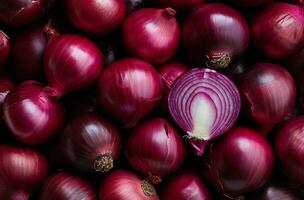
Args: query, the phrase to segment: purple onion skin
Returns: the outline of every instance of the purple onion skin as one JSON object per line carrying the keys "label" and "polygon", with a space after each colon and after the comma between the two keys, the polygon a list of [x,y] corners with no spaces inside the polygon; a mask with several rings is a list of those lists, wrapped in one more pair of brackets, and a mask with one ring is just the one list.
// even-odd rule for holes
{"label": "purple onion skin", "polygon": [[290,74],[282,67],[278,65],[269,63],[258,63],[249,67],[250,69],[240,77],[241,83],[240,81],[239,87],[242,97],[243,110],[245,114],[251,118],[258,125],[259,130],[266,134],[272,129],[274,125],[281,121],[291,112],[295,105],[296,97],[297,92],[295,82]]}
{"label": "purple onion skin", "polygon": [[301,199],[297,193],[296,191],[292,190],[282,186],[274,185],[270,184],[272,185],[266,185],[266,186],[250,195],[248,195],[248,200],[290,200],[299,200]]}
{"label": "purple onion skin", "polygon": [[258,133],[248,128],[234,127],[227,132],[224,137],[219,139],[209,146],[209,152],[207,153],[205,162],[203,166],[203,173],[206,180],[219,192],[223,195],[226,195],[232,197],[236,197],[255,190],[264,185],[268,179],[274,166],[274,156],[271,147],[267,142],[265,138]]}
{"label": "purple onion skin", "polygon": [[5,24],[10,26],[19,27],[27,25],[32,22],[39,18],[44,12],[46,8],[46,0],[34,0],[36,1],[30,0],[0,0],[0,21]]}
{"label": "purple onion skin", "polygon": [[210,194],[207,188],[198,175],[192,172],[184,172],[181,174],[177,175],[170,180],[164,188],[164,192],[162,193],[161,198],[167,200],[187,200],[191,199],[198,200],[210,200],[212,199]]}
{"label": "purple onion skin", "polygon": [[111,64],[102,74],[99,80],[98,87],[98,94],[99,104],[102,110],[118,122],[118,124],[126,128],[134,127],[141,119],[149,114],[157,105],[161,99],[162,93],[160,76],[153,66],[143,60],[131,58],[119,60]]}
{"label": "purple onion skin", "polygon": [[75,200],[79,199],[84,200],[96,200],[96,194],[94,189],[90,184],[89,182],[77,176],[62,172],[63,173],[58,173],[48,178],[44,184],[40,192],[39,199],[40,200]]}
{"label": "purple onion skin", "polygon": [[275,142],[275,149],[281,164],[283,171],[287,176],[290,181],[296,184],[304,184],[304,170],[303,172],[304,164],[304,159],[303,161],[304,151],[303,147],[304,143],[304,116],[300,116],[288,122],[278,131],[277,136]]}
{"label": "purple onion skin", "polygon": [[168,61],[176,52],[179,44],[180,36],[180,28],[174,16],[176,12],[171,8],[162,9],[150,8],[144,8],[136,11],[130,14],[125,21],[122,28],[122,36],[125,48],[130,53],[135,56],[153,63],[159,64]]}
{"label": "purple onion skin", "polygon": [[252,39],[257,51],[270,58],[278,60],[286,59],[287,58],[298,51],[303,47],[304,41],[304,12],[301,7],[296,5],[279,2],[275,2],[266,7],[260,11],[255,15],[251,21],[251,31]]}
{"label": "purple onion skin", "polygon": [[94,43],[84,37],[77,35],[70,34],[66,34],[54,38],[50,41],[45,51],[44,64],[46,76],[51,87],[52,87],[56,90],[58,90],[59,94],[64,94],[68,93],[82,90],[86,89],[94,84],[97,80],[103,68],[104,59],[102,54]]}
{"label": "purple onion skin", "polygon": [[35,25],[26,29],[11,40],[11,52],[10,54],[13,74],[21,81],[28,80],[41,80],[44,78],[43,57],[45,49],[47,45],[48,40],[46,35],[44,32],[44,27],[41,25]]}
{"label": "purple onion skin", "polygon": [[246,7],[253,7],[264,6],[273,2],[273,0],[229,0],[232,2],[236,5]]}
{"label": "purple onion skin", "polygon": [[157,0],[157,4],[161,6],[162,7],[171,7],[178,10],[179,11],[189,11],[195,7],[206,2],[206,0]]}
{"label": "purple onion skin", "polygon": [[48,87],[44,88],[40,83],[32,81],[27,81],[11,90],[5,99],[3,106],[4,116],[5,122],[15,138],[27,144],[36,145],[40,145],[47,142],[51,138],[55,136],[62,128],[64,124],[65,114],[64,108],[57,100],[58,97],[53,94],[54,91]]}
{"label": "purple onion skin", "polygon": [[183,26],[183,45],[190,60],[196,64],[204,65],[206,64],[211,67],[218,68],[226,68],[230,62],[241,56],[247,48],[249,41],[249,28],[244,18],[234,9],[224,4],[215,3],[199,5],[187,18]]}
{"label": "purple onion skin", "polygon": [[9,39],[5,33],[0,30],[0,68],[2,68],[6,63],[9,55],[10,49],[10,44]]}

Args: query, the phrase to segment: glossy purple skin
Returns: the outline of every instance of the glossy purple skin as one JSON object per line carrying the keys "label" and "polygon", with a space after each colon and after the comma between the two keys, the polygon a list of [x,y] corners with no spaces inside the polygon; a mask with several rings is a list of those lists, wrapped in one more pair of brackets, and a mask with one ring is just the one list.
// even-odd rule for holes
{"label": "glossy purple skin", "polygon": [[118,122],[118,123],[125,128],[130,128],[135,126],[141,119],[149,114],[156,106],[160,102],[162,94],[161,83],[160,76],[154,67],[143,60],[131,58],[119,60],[111,64],[102,74],[99,80],[97,93],[98,91],[99,103],[102,110]]}
{"label": "glossy purple skin", "polygon": [[44,32],[42,25],[35,25],[26,29],[11,40],[11,52],[10,54],[13,73],[19,80],[42,80],[44,76],[43,59],[44,52],[47,45],[48,40],[46,35]]}
{"label": "glossy purple skin", "polygon": [[198,175],[192,172],[184,172],[181,174],[179,174],[172,178],[167,184],[164,188],[164,191],[161,196],[163,200],[192,200],[190,199],[197,200],[210,200],[212,199],[210,194],[207,188]]}
{"label": "glossy purple skin", "polygon": [[14,88],[6,97],[3,105],[4,117],[5,121],[13,136],[17,139],[27,144],[36,145],[40,145],[47,142],[58,133],[60,132],[64,125],[65,113],[63,106],[57,99],[58,97],[54,95],[53,90],[47,87],[43,87],[43,85],[37,82],[31,81],[27,81]]}
{"label": "glossy purple skin", "polygon": [[6,34],[0,30],[0,68],[4,67],[4,65],[5,65],[9,55],[10,49],[10,45],[9,40]]}
{"label": "glossy purple skin", "polygon": [[304,116],[300,116],[288,122],[278,131],[277,136],[275,142],[275,149],[279,159],[284,172],[290,180],[300,185],[304,183],[304,170],[303,172],[304,165],[304,161],[303,159],[304,155],[304,151],[303,147],[304,143]]}
{"label": "glossy purple skin", "polygon": [[93,42],[86,38],[82,36],[73,34],[64,34],[52,39],[49,43],[47,47],[45,52],[44,65],[46,76],[48,80],[50,86],[58,90],[59,94],[64,94],[77,91],[83,90],[88,88],[94,84],[97,80],[103,68],[104,61],[103,56],[99,49]]}
{"label": "glossy purple skin", "polygon": [[253,120],[258,125],[260,130],[265,134],[266,134],[271,130],[274,125],[283,120],[285,116],[292,111],[294,107],[296,99],[296,94],[297,94],[295,82],[289,72],[285,69],[279,65],[268,63],[258,63],[249,67],[248,71],[240,77],[240,84],[238,84],[241,95],[242,96],[243,112]]}
{"label": "glossy purple skin", "polygon": [[248,199],[246,196],[246,199],[251,200],[293,200],[300,200],[301,198],[299,197],[297,192],[291,190],[286,187],[279,186],[275,185],[266,185],[266,186],[259,190],[254,193],[255,194],[248,195]]}
{"label": "glossy purple skin", "polygon": [[[212,67],[220,68],[224,68],[228,66],[216,64],[220,66],[212,66],[215,65],[209,62],[216,57],[221,57],[228,56],[231,62],[242,55],[247,48],[249,41],[249,28],[244,18],[234,9],[224,4],[216,3],[211,3],[207,4],[204,4],[198,7],[187,17],[183,27],[183,45],[190,60],[196,64],[205,65],[206,63]],[[225,60],[225,64],[229,64],[229,60]]]}
{"label": "glossy purple skin", "polygon": [[43,155],[33,150],[25,148],[14,147],[2,145],[0,147],[0,189],[0,199],[11,200],[28,200],[31,193],[41,185],[43,181],[47,178],[48,172],[48,164],[46,160]]}
{"label": "glossy purple skin", "polygon": [[0,21],[10,26],[20,27],[23,26],[27,25],[42,16],[46,8],[46,0],[0,0]]}
{"label": "glossy purple skin", "polygon": [[114,162],[117,160],[120,153],[121,147],[121,138],[120,134],[119,129],[114,126],[111,122],[100,116],[96,114],[92,113],[88,113],[78,117],[69,122],[64,131],[61,137],[61,147],[62,151],[73,167],[86,172],[99,171],[94,168],[94,161],[105,155],[110,155]]}
{"label": "glossy purple skin", "polygon": [[149,8],[142,8],[130,14],[125,21],[122,28],[122,36],[125,48],[132,55],[148,61],[150,62],[159,64],[168,61],[176,52],[179,44],[180,36],[180,28],[174,16],[176,12],[170,8],[163,9]]}
{"label": "glossy purple skin", "polygon": [[206,2],[206,0],[157,0],[157,4],[163,7],[171,7],[178,10],[179,11],[189,11],[197,6]]}
{"label": "glossy purple skin", "polygon": [[227,132],[224,136],[209,147],[209,151],[206,156],[206,160],[203,164],[203,173],[205,178],[220,194],[235,197],[256,190],[265,184],[272,172],[274,165],[274,156],[270,145],[264,137],[259,133],[247,128],[239,127],[234,127]]}
{"label": "glossy purple skin", "polygon": [[263,6],[267,4],[269,4],[273,2],[273,0],[229,0],[232,2],[236,5],[240,6],[249,7],[254,7]]}
{"label": "glossy purple skin", "polygon": [[118,171],[111,172],[102,182],[99,188],[99,200],[159,200],[159,198],[157,194],[151,195],[150,196],[145,194],[141,185],[142,181],[141,179],[131,172],[124,170],[116,170]]}
{"label": "glossy purple skin", "polygon": [[74,175],[63,172],[62,173],[58,173],[48,178],[46,182],[44,183],[39,196],[39,200],[81,200],[96,200],[96,194],[94,189],[90,184],[89,182],[81,178]]}
{"label": "glossy purple skin", "polygon": [[132,167],[141,172],[147,175],[152,174],[150,175],[161,177],[169,174],[173,172],[179,168],[182,164],[185,158],[186,153],[182,138],[174,127],[166,120],[162,118],[155,118],[143,122],[134,128],[134,129],[127,139],[125,153],[128,161]]}
{"label": "glossy purple skin", "polygon": [[253,43],[256,48],[256,50],[263,54],[263,55],[273,59],[280,60],[287,58],[298,51],[303,47],[304,43],[304,13],[301,7],[296,5],[278,2],[275,2],[261,10],[255,15],[251,21],[251,34]]}
{"label": "glossy purple skin", "polygon": [[85,0],[66,0],[65,3],[66,12],[69,22],[75,27],[81,31],[85,32],[89,34],[97,36],[101,36],[111,32],[120,25],[124,18],[126,14],[126,4],[125,0],[106,0],[108,1],[92,0],[89,1]]}

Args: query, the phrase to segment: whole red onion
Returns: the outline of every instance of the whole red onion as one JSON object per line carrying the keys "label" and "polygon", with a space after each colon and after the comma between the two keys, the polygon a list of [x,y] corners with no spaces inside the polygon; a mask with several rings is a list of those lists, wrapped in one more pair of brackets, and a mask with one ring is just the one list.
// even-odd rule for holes
{"label": "whole red onion", "polygon": [[58,98],[52,89],[48,87],[43,87],[40,83],[32,81],[27,81],[14,88],[6,97],[3,105],[4,117],[6,123],[15,138],[27,144],[38,145],[42,144],[46,142],[60,131],[64,124],[65,113],[62,105],[56,100]]}
{"label": "whole red onion", "polygon": [[111,172],[104,180],[101,184],[99,190],[99,200],[159,200],[159,198],[154,187],[146,180],[142,180],[134,174],[128,171],[124,170],[116,170],[118,171]]}
{"label": "whole red onion", "polygon": [[281,121],[291,112],[294,107],[296,98],[296,87],[295,82],[290,74],[282,67],[280,65],[268,63],[258,63],[249,67],[249,70],[240,77],[240,84],[238,84],[242,96],[242,100],[243,105],[242,109],[248,116],[256,122],[260,130],[265,134],[269,132],[275,124]]}
{"label": "whole red onion", "polygon": [[183,27],[183,45],[189,58],[196,64],[205,65],[215,68],[226,68],[230,63],[243,54],[247,47],[249,42],[249,30],[245,19],[234,9],[226,5],[218,3],[212,3],[208,4],[204,4],[196,8],[187,18]]}
{"label": "whole red onion", "polygon": [[65,34],[54,38],[50,41],[46,49],[45,54],[44,64],[46,76],[51,87],[52,87],[60,93],[58,94],[63,94],[77,91],[85,89],[93,85],[97,80],[102,70],[103,66],[103,55],[95,44],[86,38],[78,35],[69,34]]}
{"label": "whole red onion", "polygon": [[54,175],[53,175],[47,179],[42,188],[40,192],[39,199],[40,200],[79,200],[96,200],[96,194],[94,189],[90,184],[89,182],[79,177],[66,173],[62,172]]}
{"label": "whole red onion", "polygon": [[125,16],[126,12],[126,4],[125,0],[106,0],[108,1],[92,0],[89,1],[85,0],[66,0],[65,3],[66,12],[69,22],[78,29],[87,33],[97,36],[101,36],[110,32],[117,27],[123,20]]}
{"label": "whole red onion", "polygon": [[1,68],[5,65],[9,55],[10,47],[9,39],[7,35],[2,31],[0,29],[0,68]]}
{"label": "whole red onion", "polygon": [[278,131],[275,143],[275,148],[283,169],[283,171],[288,177],[292,181],[298,184],[304,184],[304,170],[303,172],[304,162],[303,158],[304,154],[304,148],[303,150],[304,141],[304,116],[301,116],[289,121]]}
{"label": "whole red onion", "polygon": [[166,200],[187,200],[191,199],[196,200],[211,200],[211,196],[207,188],[198,175],[192,172],[184,172],[182,173],[177,175],[170,180],[165,187],[161,197]]}
{"label": "whole red onion", "polygon": [[119,131],[112,123],[100,116],[92,113],[88,113],[78,117],[69,122],[64,131],[62,135],[61,142],[61,147],[62,151],[66,157],[70,162],[72,166],[82,171],[88,172],[95,171],[107,172],[113,167],[113,163],[117,160],[121,149],[121,139]]}
{"label": "whole red onion", "polygon": [[157,0],[157,4],[163,7],[171,7],[180,11],[188,11],[201,4],[206,2],[206,0]]}
{"label": "whole red onion", "polygon": [[263,6],[266,4],[269,4],[273,2],[273,0],[229,0],[231,1],[237,5],[240,6],[252,7]]}
{"label": "whole red onion", "polygon": [[0,0],[0,21],[10,26],[16,26],[18,27],[27,25],[35,20],[41,16],[44,12],[46,8],[46,0]]}
{"label": "whole red onion", "polygon": [[209,146],[209,150],[203,168],[204,177],[215,189],[223,195],[232,196],[234,197],[240,195],[253,191],[265,184],[271,174],[274,164],[274,156],[271,147],[263,136],[259,133],[247,128],[239,127],[234,127],[227,132],[224,137],[219,139]]}
{"label": "whole red onion", "polygon": [[173,172],[179,168],[183,162],[186,154],[184,145],[181,137],[175,128],[166,120],[162,118],[155,118],[146,121],[136,126],[132,132],[127,139],[126,144],[125,153],[128,161],[132,167],[141,172],[154,177],[161,177]]}
{"label": "whole red onion", "polygon": [[101,75],[98,85],[98,95],[101,108],[121,125],[126,128],[134,127],[140,120],[151,112],[159,102],[161,99],[162,94],[160,77],[157,71],[153,67],[153,66],[143,60],[131,58],[119,60],[110,65]]}
{"label": "whole red onion", "polygon": [[286,58],[290,56],[298,51],[303,47],[304,43],[304,13],[303,8],[296,5],[278,2],[275,2],[263,9],[255,15],[251,22],[251,27],[252,39],[257,51],[270,58],[281,60]]}
{"label": "whole red onion", "polygon": [[13,147],[2,145],[0,147],[0,198],[4,200],[28,200],[31,193],[46,179],[48,172],[48,165],[46,160],[43,155],[37,152],[30,149],[17,147]]}
{"label": "whole red onion", "polygon": [[125,21],[122,28],[122,34],[124,45],[128,52],[137,57],[144,59],[153,63],[163,63],[169,60],[176,52],[179,44],[180,34],[180,29],[178,24],[174,16],[175,16],[176,11],[171,8],[162,9],[150,8],[142,8],[130,14]]}

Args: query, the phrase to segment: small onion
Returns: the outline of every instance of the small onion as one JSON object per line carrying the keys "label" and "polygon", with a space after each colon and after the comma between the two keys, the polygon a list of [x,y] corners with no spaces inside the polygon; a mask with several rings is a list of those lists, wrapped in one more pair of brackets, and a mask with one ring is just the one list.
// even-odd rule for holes
{"label": "small onion", "polygon": [[239,127],[231,128],[224,137],[218,140],[213,144],[209,146],[209,150],[207,153],[205,162],[203,166],[203,174],[207,181],[219,192],[223,195],[232,196],[234,197],[240,195],[253,191],[264,185],[268,179],[272,171],[274,164],[274,156],[271,147],[263,136],[259,133],[247,128]]}
{"label": "small onion", "polygon": [[136,125],[140,120],[151,112],[156,106],[160,102],[162,94],[160,77],[157,71],[153,67],[153,66],[143,60],[131,58],[119,60],[110,65],[101,75],[98,85],[98,94],[100,107],[109,115],[125,128],[130,128]]}
{"label": "small onion", "polygon": [[5,121],[15,138],[27,144],[38,145],[42,144],[46,142],[60,131],[64,124],[65,113],[62,105],[57,101],[57,97],[52,89],[47,87],[43,87],[40,83],[32,81],[27,81],[14,88],[6,97],[3,105],[4,117]]}
{"label": "small onion", "polygon": [[184,172],[182,173],[177,175],[170,180],[165,187],[161,197],[165,200],[191,200],[189,199],[198,200],[211,200],[211,196],[207,188],[198,175],[192,172]]}
{"label": "small onion", "polygon": [[121,140],[119,130],[111,123],[97,114],[90,113],[77,117],[70,122],[69,122],[64,131],[62,135],[61,142],[61,147],[62,151],[73,167],[85,172],[98,171],[104,172],[108,172],[113,166],[113,162],[116,161],[119,155],[121,147]]}
{"label": "small onion", "polygon": [[30,149],[17,147],[13,147],[2,145],[0,147],[0,198],[4,200],[28,200],[31,193],[46,179],[48,172],[48,165],[46,160],[43,155],[37,152]]}
{"label": "small onion", "polygon": [[159,178],[173,172],[179,168],[183,162],[185,158],[185,148],[181,137],[176,130],[169,122],[164,119],[160,118],[155,118],[146,121],[136,126],[132,132],[129,136],[126,142],[126,146],[125,153],[128,161],[132,167],[141,172],[147,175],[151,175],[152,178],[155,177]]}
{"label": "small onion", "polygon": [[128,52],[135,56],[157,64],[167,62],[176,52],[179,44],[180,34],[180,29],[178,24],[174,16],[176,12],[171,8],[162,9],[150,8],[144,8],[136,11],[130,14],[125,21],[122,28],[122,35],[124,44]]}
{"label": "small onion", "polygon": [[63,94],[77,91],[85,89],[93,85],[97,80],[102,70],[103,66],[104,59],[102,54],[96,45],[92,42],[86,38],[78,35],[69,34],[65,34],[54,38],[50,41],[46,49],[45,54],[44,64],[46,76],[51,87],[53,87],[59,94]]}
{"label": "small onion", "polygon": [[303,158],[304,154],[304,116],[300,116],[286,123],[279,131],[276,138],[275,145],[276,152],[282,165],[283,171],[288,177],[289,179],[297,184],[304,184],[304,172],[303,170],[304,166],[304,162]]}
{"label": "small onion", "polygon": [[100,186],[99,191],[99,200],[159,200],[159,198],[154,187],[146,180],[142,180],[134,174],[128,171],[123,170],[119,170],[111,173],[106,177]]}
{"label": "small onion", "polygon": [[171,7],[178,10],[183,11],[188,11],[197,6],[201,4],[206,2],[206,0],[157,0],[157,4],[163,7]]}
{"label": "small onion", "polygon": [[0,29],[0,68],[2,68],[6,63],[9,55],[10,49],[10,45],[8,36],[2,31]]}
{"label": "small onion", "polygon": [[65,3],[66,12],[69,22],[78,29],[92,35],[99,36],[105,35],[110,32],[117,27],[123,20],[125,16],[126,12],[126,4],[125,0],[105,0],[107,1],[93,0],[88,1],[86,0],[66,0]]}
{"label": "small onion", "polygon": [[230,1],[239,6],[251,7],[264,6],[267,4],[269,4],[273,2],[273,0],[230,0]]}
{"label": "small onion", "polygon": [[183,27],[183,44],[187,54],[191,61],[197,64],[206,64],[211,67],[216,68],[226,68],[230,63],[243,54],[247,47],[249,42],[249,29],[245,20],[236,10],[226,5],[218,3],[212,3],[208,4],[204,4],[196,8],[187,18]]}
{"label": "small onion", "polygon": [[251,27],[252,39],[257,51],[270,58],[281,60],[286,58],[290,56],[298,51],[303,47],[304,43],[304,13],[303,8],[299,7],[300,6],[279,2],[275,2],[258,12],[251,22]]}
{"label": "small onion", "polygon": [[53,175],[47,179],[42,188],[40,192],[39,199],[40,200],[96,200],[96,194],[94,189],[90,184],[90,183],[85,180],[74,175],[73,175],[66,173],[58,173],[54,175]]}
{"label": "small onion", "polygon": [[168,96],[168,104],[170,113],[174,120],[187,134],[191,144],[198,155],[202,155],[207,141],[211,140],[221,135],[229,129],[235,122],[239,114],[241,106],[240,100],[241,102],[239,91],[232,81],[225,76],[213,70],[196,68],[186,73],[174,82]]}

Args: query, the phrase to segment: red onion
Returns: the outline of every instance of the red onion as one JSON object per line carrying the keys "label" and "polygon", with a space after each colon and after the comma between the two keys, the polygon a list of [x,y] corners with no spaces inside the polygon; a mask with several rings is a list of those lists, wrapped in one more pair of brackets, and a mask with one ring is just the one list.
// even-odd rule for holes
{"label": "red onion", "polygon": [[163,63],[169,60],[176,52],[179,44],[180,34],[180,29],[178,24],[174,16],[175,16],[176,11],[171,8],[162,9],[150,8],[144,8],[136,11],[130,14],[125,21],[123,25],[122,32],[123,40],[125,47],[131,54],[154,63]]}
{"label": "red onion", "polygon": [[24,26],[32,22],[41,16],[44,12],[46,8],[46,0],[0,0],[0,20],[1,22],[11,26]]}
{"label": "red onion", "polygon": [[198,200],[211,200],[211,196],[208,190],[205,185],[201,180],[199,176],[192,172],[184,172],[184,173],[177,175],[167,184],[161,197],[166,200],[191,200],[189,199]]}
{"label": "red onion", "polygon": [[257,6],[255,7],[260,6],[264,6],[265,4],[269,4],[273,2],[273,0],[230,0],[233,2],[237,5],[241,6],[252,7]]}
{"label": "red onion", "polygon": [[280,60],[288,57],[300,50],[304,43],[304,13],[303,8],[299,7],[300,6],[280,2],[276,2],[271,4],[256,14],[256,16],[252,19],[251,24],[251,31],[252,35],[253,43],[258,51],[264,55],[271,58]]}
{"label": "red onion", "polygon": [[243,54],[247,47],[249,42],[249,30],[245,20],[236,10],[226,5],[218,3],[211,3],[202,5],[195,9],[187,18],[183,27],[183,44],[189,58],[196,64],[206,64],[211,67],[216,68],[226,68],[230,63]]}
{"label": "red onion", "polygon": [[99,193],[99,200],[159,200],[159,198],[154,187],[146,180],[142,180],[134,174],[128,171],[123,170],[119,170],[111,173],[107,176],[100,186]]}
{"label": "red onion", "polygon": [[66,173],[58,173],[47,179],[47,180],[43,185],[43,186],[40,192],[39,199],[40,200],[79,200],[96,200],[96,195],[94,189],[90,184],[90,183],[83,179],[73,175]]}
{"label": "red onion", "polygon": [[234,127],[228,131],[223,138],[220,139],[210,146],[203,168],[204,177],[217,191],[224,195],[231,196],[238,196],[255,190],[265,184],[269,177],[272,171],[274,163],[274,158],[271,147],[263,136],[259,133],[247,128],[239,127]]}
{"label": "red onion", "polygon": [[125,16],[126,12],[126,4],[125,0],[106,0],[108,1],[93,0],[89,1],[85,0],[68,0],[65,2],[66,8],[66,13],[70,23],[78,29],[92,35],[100,36],[106,34],[110,32],[117,27],[123,20]]}
{"label": "red onion", "polygon": [[304,143],[304,116],[300,116],[286,123],[279,131],[276,138],[275,145],[276,152],[282,165],[283,171],[287,175],[289,179],[296,183],[300,184],[304,184],[304,170],[303,172],[304,164],[304,159],[303,161],[304,151],[303,147]]}
{"label": "red onion", "polygon": [[185,148],[181,137],[176,130],[169,122],[162,118],[155,118],[146,121],[136,126],[132,132],[127,139],[125,153],[128,161],[132,167],[141,172],[151,176],[152,178],[155,177],[159,178],[173,172],[179,168],[183,162],[185,158]]}
{"label": "red onion", "polygon": [[103,56],[96,45],[92,42],[84,37],[78,35],[66,34],[52,39],[48,45],[45,54],[44,66],[45,68],[47,78],[49,82],[50,86],[58,90],[59,94],[63,94],[77,91],[85,89],[91,86],[96,82],[100,74],[103,67]]}
{"label": "red onion", "polygon": [[63,106],[56,100],[57,97],[52,89],[47,87],[43,87],[40,83],[32,81],[27,81],[16,87],[9,93],[5,99],[3,106],[4,116],[5,121],[15,138],[27,144],[38,145],[45,143],[52,137],[59,132],[64,124],[64,118],[65,114]]}
{"label": "red onion", "polygon": [[285,187],[280,186],[271,184],[272,185],[268,185],[257,191],[253,194],[248,197],[249,200],[290,200],[300,200],[300,198],[296,192],[297,191],[294,191]]}
{"label": "red onion", "polygon": [[100,78],[98,85],[98,95],[101,108],[109,115],[126,128],[134,127],[140,120],[151,112],[159,102],[162,94],[160,78],[158,72],[148,63],[139,59],[128,58],[126,59],[118,60],[110,65],[103,73]]}
{"label": "red onion", "polygon": [[0,68],[1,68],[5,65],[9,55],[10,48],[9,39],[7,35],[2,31],[0,29]]}
{"label": "red onion", "polygon": [[178,10],[183,11],[188,11],[197,6],[201,4],[206,2],[206,0],[157,0],[157,4],[163,7],[171,7]]}
{"label": "red onion", "polygon": [[0,147],[0,198],[4,200],[28,200],[31,193],[46,179],[48,172],[48,165],[46,160],[43,155],[37,152],[30,149],[25,148],[13,147],[2,145]]}
{"label": "red onion", "polygon": [[86,172],[95,171],[108,172],[113,166],[113,162],[116,161],[119,155],[121,147],[121,140],[119,130],[110,122],[100,116],[96,114],[91,113],[89,114],[85,114],[76,118],[69,122],[64,131],[61,140],[61,147],[62,151],[73,167]]}
{"label": "red onion", "polygon": [[179,126],[182,129],[186,132],[192,146],[198,155],[203,155],[207,142],[221,135],[229,129],[235,122],[239,114],[241,106],[240,101],[240,95],[238,90],[234,83],[225,76],[213,70],[196,68],[186,73],[174,82],[168,96],[168,104],[170,113],[174,120]]}
{"label": "red onion", "polygon": [[239,87],[241,94],[243,98],[243,111],[256,122],[260,129],[264,134],[269,132],[275,124],[283,120],[285,116],[292,111],[294,107],[296,96],[296,86],[294,81],[290,74],[282,67],[276,64],[266,63],[258,63],[253,65],[252,65],[248,71],[240,77],[240,82]]}

